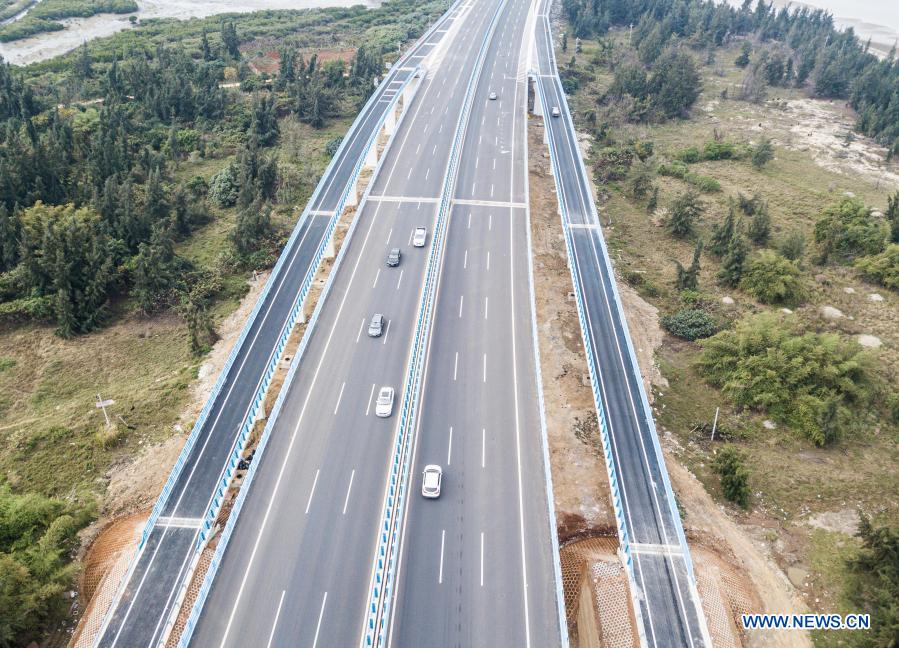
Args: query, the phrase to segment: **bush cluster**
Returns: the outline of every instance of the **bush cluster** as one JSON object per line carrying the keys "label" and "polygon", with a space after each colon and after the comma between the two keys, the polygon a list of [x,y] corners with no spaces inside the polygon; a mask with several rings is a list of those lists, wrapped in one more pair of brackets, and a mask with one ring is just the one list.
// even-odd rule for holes
{"label": "bush cluster", "polygon": [[696,308],[683,308],[674,313],[661,317],[661,324],[668,332],[677,337],[690,341],[709,337],[715,334],[720,328],[715,318],[704,310]]}
{"label": "bush cluster", "polygon": [[704,341],[699,363],[706,380],[723,391],[736,405],[763,412],[780,422],[795,429],[819,446],[834,442],[843,431],[857,427],[866,405],[872,400],[875,381],[869,357],[857,343],[845,341],[834,333],[797,333],[771,313],[762,313],[741,319],[733,329],[722,331]]}

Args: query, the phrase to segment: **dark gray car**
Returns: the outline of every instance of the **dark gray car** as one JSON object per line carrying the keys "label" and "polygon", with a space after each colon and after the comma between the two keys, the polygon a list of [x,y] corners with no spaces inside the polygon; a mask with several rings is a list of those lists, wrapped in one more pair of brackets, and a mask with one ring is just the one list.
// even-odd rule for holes
{"label": "dark gray car", "polygon": [[389,252],[387,258],[387,265],[390,267],[395,267],[399,265],[401,257],[401,252],[399,248],[392,248]]}

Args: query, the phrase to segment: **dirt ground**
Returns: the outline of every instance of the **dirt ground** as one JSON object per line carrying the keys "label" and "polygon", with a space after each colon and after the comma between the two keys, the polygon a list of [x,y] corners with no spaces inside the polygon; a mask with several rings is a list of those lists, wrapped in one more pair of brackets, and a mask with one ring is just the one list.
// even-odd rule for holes
{"label": "dirt ground", "polygon": [[542,122],[532,117],[529,132],[530,203],[535,291],[546,420],[556,510],[563,536],[573,536],[588,530],[602,527],[614,529],[615,521],[611,507],[607,474],[601,451],[601,444],[587,366],[584,359],[582,341],[567,263],[567,257],[547,150],[542,141]]}

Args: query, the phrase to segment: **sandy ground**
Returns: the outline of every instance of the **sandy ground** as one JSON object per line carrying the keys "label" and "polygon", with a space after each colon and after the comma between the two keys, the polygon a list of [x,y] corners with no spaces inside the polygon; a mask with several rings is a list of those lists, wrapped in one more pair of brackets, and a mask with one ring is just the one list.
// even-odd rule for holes
{"label": "sandy ground", "polygon": [[[37,35],[33,37],[9,43],[0,43],[0,57],[15,65],[25,65],[63,54],[95,38],[111,35],[132,26],[128,15],[104,14],[85,18],[76,18],[59,21],[66,25],[65,30]],[[308,8],[357,5],[376,6],[380,3],[375,0],[138,0],[138,19],[166,18],[185,19],[208,16],[223,13],[245,13],[265,10],[304,9]]]}

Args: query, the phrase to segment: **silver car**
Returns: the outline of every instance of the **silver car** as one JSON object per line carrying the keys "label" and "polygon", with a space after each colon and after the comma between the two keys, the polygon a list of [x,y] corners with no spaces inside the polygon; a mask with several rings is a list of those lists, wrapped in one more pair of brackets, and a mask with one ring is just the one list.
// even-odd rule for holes
{"label": "silver car", "polygon": [[556,118],[560,116],[560,111],[558,107],[557,106],[553,106],[551,112],[552,117]]}
{"label": "silver car", "polygon": [[436,498],[440,496],[442,479],[442,468],[438,465],[428,465],[424,468],[422,482],[422,496],[426,498]]}
{"label": "silver car", "polygon": [[413,247],[424,247],[426,242],[427,234],[427,229],[423,227],[418,227],[414,229],[413,242]]}
{"label": "silver car", "polygon": [[371,337],[379,337],[382,335],[385,323],[385,317],[381,314],[374,314],[368,328],[368,335]]}
{"label": "silver car", "polygon": [[377,417],[386,418],[391,417],[395,394],[393,387],[382,386],[379,391],[376,403],[375,413]]}

